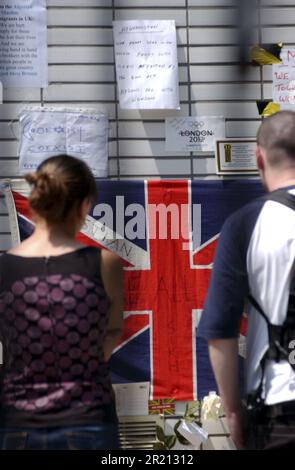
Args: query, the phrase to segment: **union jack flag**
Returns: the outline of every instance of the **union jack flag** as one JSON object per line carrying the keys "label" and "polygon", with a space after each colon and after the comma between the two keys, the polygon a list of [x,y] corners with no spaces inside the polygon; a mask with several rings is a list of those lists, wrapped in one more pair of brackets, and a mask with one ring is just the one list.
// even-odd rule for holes
{"label": "union jack flag", "polygon": [[154,415],[152,414],[156,414],[175,415],[175,403],[174,399],[160,399],[156,400],[150,400],[149,403],[149,414]]}
{"label": "union jack flag", "polygon": [[[96,245],[117,252],[124,262],[125,270],[125,296],[124,333],[110,361],[113,383],[140,382],[150,382],[150,399],[172,398],[181,401],[189,401],[200,399],[216,387],[209,361],[206,342],[196,337],[196,331],[203,308],[212,268],[214,252],[222,224],[229,215],[243,205],[262,194],[262,188],[259,182],[251,180],[239,180],[217,181],[213,180],[139,181],[102,181],[97,182],[98,196],[79,235],[79,239],[86,244]],[[27,201],[28,189],[22,181],[14,181],[6,191],[14,242],[25,239],[34,229]],[[159,228],[151,225],[151,208],[159,204],[166,208],[172,204],[181,214],[178,237],[171,236],[175,222],[167,216],[167,238],[160,237]],[[140,205],[145,211],[144,236],[134,238],[124,232],[128,224],[134,224],[132,209]],[[96,209],[98,203],[112,207],[116,216],[112,227],[103,226]],[[124,207],[118,207],[118,196],[124,197],[124,205],[130,209],[124,212]],[[246,334],[243,326],[242,335]]]}

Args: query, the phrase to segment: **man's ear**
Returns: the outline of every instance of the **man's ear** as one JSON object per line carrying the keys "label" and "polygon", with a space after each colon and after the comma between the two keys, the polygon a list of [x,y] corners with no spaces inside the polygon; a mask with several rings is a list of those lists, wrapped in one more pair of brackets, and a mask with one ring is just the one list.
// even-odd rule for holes
{"label": "man's ear", "polygon": [[257,144],[256,151],[256,158],[257,168],[261,171],[263,171],[265,169],[264,152],[262,148],[258,145]]}

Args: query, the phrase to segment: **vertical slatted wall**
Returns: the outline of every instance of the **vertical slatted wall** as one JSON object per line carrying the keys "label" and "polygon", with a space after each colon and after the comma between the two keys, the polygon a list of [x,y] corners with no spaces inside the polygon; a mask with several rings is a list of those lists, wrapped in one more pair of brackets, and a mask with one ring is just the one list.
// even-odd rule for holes
{"label": "vertical slatted wall", "polygon": [[[227,137],[253,137],[260,122],[255,103],[257,99],[271,98],[271,67],[252,67],[245,76],[240,77],[237,59],[236,19],[233,0],[48,0],[49,89],[4,89],[4,104],[0,106],[0,177],[18,177],[17,142],[17,125],[11,131],[11,122],[17,118],[18,112],[24,105],[85,106],[106,110],[110,119],[109,150],[110,178],[199,178],[214,176],[215,168],[213,155],[166,153],[164,147],[164,116],[205,114],[226,116]],[[175,19],[177,27],[179,71],[181,111],[148,111],[122,110],[118,107],[113,53],[112,20],[139,19]],[[290,46],[294,42],[295,0],[260,0],[260,12],[257,16],[256,40],[267,42],[282,41]],[[4,200],[0,197],[0,252],[10,247],[9,225]]]}

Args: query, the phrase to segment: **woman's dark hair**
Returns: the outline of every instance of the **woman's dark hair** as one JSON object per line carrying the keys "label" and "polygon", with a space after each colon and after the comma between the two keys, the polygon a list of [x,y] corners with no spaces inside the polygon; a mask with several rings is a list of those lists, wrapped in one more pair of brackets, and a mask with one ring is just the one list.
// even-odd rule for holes
{"label": "woman's dark hair", "polygon": [[30,206],[38,215],[47,220],[48,223],[57,224],[65,221],[79,205],[83,200],[88,199],[93,200],[96,194],[96,187],[95,180],[88,166],[81,160],[68,155],[58,155],[47,159],[39,165],[36,171],[25,175],[25,179],[32,187],[29,199]]}

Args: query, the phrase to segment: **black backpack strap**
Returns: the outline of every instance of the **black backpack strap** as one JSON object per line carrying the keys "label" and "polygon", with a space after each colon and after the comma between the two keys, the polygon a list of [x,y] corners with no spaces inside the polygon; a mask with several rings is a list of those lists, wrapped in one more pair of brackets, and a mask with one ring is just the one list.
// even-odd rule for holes
{"label": "black backpack strap", "polygon": [[262,309],[258,303],[255,299],[250,293],[248,296],[248,298],[250,302],[255,308],[263,317],[267,323],[269,326],[270,324],[268,317],[267,317]]}
{"label": "black backpack strap", "polygon": [[285,189],[281,189],[268,193],[260,198],[263,200],[270,200],[276,202],[278,202],[290,208],[291,209],[295,210],[295,195],[294,195],[290,193]]}
{"label": "black backpack strap", "polygon": [[[265,403],[262,397],[263,385],[265,370],[265,364],[268,353],[268,349],[264,354],[260,362],[261,372],[261,376],[260,381],[258,387],[248,398],[248,409],[254,408],[258,409]],[[268,318],[262,309],[259,304],[251,294],[249,293],[248,298],[250,302],[254,307],[262,316],[267,324],[268,330],[269,332],[270,322]]]}

